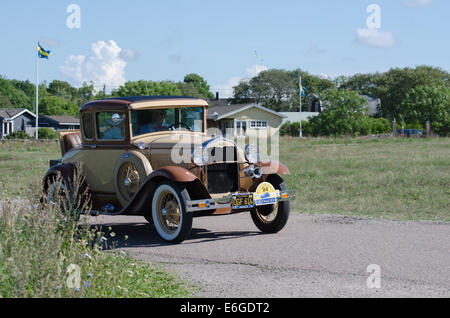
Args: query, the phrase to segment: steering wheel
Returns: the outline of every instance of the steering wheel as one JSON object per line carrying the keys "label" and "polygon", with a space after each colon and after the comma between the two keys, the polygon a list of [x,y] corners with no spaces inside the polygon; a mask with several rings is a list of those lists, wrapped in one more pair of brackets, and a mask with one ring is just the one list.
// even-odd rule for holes
{"label": "steering wheel", "polygon": [[[181,122],[177,125],[183,126],[190,131],[192,131],[191,127],[188,125],[184,123]],[[177,128],[175,124],[171,124],[173,125],[170,125],[170,129],[172,130],[176,130]]]}

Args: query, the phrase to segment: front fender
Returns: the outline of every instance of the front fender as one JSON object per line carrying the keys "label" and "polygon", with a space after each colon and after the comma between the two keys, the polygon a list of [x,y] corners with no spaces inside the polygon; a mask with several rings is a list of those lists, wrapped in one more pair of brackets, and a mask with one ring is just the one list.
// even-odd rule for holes
{"label": "front fender", "polygon": [[263,174],[264,175],[278,174],[279,175],[290,175],[290,173],[289,169],[285,165],[278,161],[273,160],[271,161],[265,161],[257,163],[257,165],[261,166]]}

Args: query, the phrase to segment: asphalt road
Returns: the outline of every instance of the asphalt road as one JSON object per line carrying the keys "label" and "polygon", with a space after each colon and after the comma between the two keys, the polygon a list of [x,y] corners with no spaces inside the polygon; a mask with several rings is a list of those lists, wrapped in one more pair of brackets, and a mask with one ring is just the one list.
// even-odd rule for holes
{"label": "asphalt road", "polygon": [[[191,237],[180,245],[167,244],[159,238],[154,228],[141,217],[108,217],[90,218],[90,223],[111,226],[118,240],[118,248],[128,252],[135,257],[152,263],[178,276],[190,285],[201,286],[196,291],[196,297],[243,297],[247,298],[310,297],[450,297],[450,223],[422,222],[404,222],[364,219],[341,216],[305,216],[292,214],[285,229],[277,234],[261,234],[253,224],[248,213],[238,215],[195,218]],[[375,273],[366,271],[371,263],[380,267],[380,288],[368,288],[367,279]],[[122,239],[126,234],[130,238],[126,241]]]}

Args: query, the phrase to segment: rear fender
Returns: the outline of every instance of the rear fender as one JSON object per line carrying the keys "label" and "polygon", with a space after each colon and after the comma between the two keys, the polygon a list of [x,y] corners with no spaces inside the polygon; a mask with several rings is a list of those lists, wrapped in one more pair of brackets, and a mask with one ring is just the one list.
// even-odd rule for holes
{"label": "rear fender", "polygon": [[75,175],[77,171],[77,167],[72,164],[60,164],[51,167],[44,176],[43,180],[43,184],[44,194],[48,190],[49,182],[56,178],[61,178],[65,182],[67,187],[72,191],[73,189],[73,180]]}

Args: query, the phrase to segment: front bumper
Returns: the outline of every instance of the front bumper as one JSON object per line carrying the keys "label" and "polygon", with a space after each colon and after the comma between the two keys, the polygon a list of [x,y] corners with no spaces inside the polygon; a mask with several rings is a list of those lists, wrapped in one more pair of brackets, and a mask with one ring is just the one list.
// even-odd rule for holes
{"label": "front bumper", "polygon": [[[269,194],[267,198],[261,196],[255,193],[238,193],[231,195],[226,196],[219,198],[212,198],[208,199],[187,201],[186,204],[187,208],[187,212],[192,212],[212,210],[223,208],[231,208],[236,210],[240,210],[251,209],[258,206],[271,205],[278,202],[289,201],[295,199],[295,192],[292,190],[285,191],[278,191]],[[239,199],[243,197],[247,197],[251,195],[252,199],[251,202],[241,202],[245,204],[240,205],[236,205],[235,199]]]}

